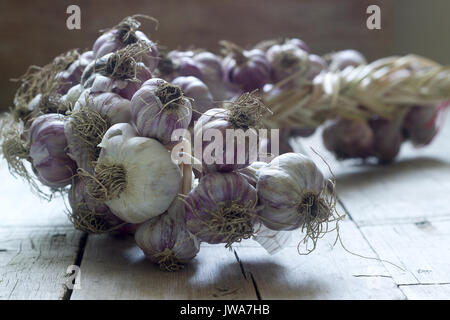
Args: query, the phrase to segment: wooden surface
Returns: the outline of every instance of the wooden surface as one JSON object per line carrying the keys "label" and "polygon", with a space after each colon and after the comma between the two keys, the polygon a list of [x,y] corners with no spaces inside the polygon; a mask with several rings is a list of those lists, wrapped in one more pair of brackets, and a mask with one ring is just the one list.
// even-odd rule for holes
{"label": "wooden surface", "polygon": [[[274,255],[269,255],[255,242],[250,240],[235,246],[231,251],[220,246],[204,245],[196,259],[182,271],[174,273],[163,272],[146,260],[134,243],[132,237],[87,236],[73,230],[66,218],[62,198],[49,203],[38,201],[23,183],[10,177],[3,161],[0,166],[0,208],[2,217],[0,225],[0,299],[264,299],[450,299],[450,293],[450,120],[431,146],[418,150],[405,145],[397,164],[379,167],[349,162],[337,163],[318,143],[318,135],[296,144],[296,148],[307,150],[326,173],[326,166],[308,147],[313,146],[332,167],[338,183],[339,211],[348,215],[341,224],[340,232],[345,247],[353,253],[379,259],[364,259],[349,253],[339,243],[334,246],[335,234],[331,234],[320,241],[318,249],[307,257],[298,255],[296,245],[302,234],[297,233],[285,249]],[[67,267],[75,264],[81,267],[81,289],[69,290],[65,287]]]}

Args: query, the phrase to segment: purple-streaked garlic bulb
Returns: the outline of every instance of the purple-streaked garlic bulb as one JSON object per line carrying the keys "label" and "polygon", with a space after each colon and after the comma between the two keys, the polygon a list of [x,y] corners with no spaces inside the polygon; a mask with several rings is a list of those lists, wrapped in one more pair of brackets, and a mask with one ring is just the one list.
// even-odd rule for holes
{"label": "purple-streaked garlic bulb", "polygon": [[295,46],[307,52],[308,53],[310,53],[310,49],[308,45],[302,40],[298,38],[282,38],[280,39],[265,40],[256,44],[254,48],[259,49],[265,52],[266,52],[272,47],[275,45],[286,44],[290,44]]}
{"label": "purple-streaked garlic bulb", "polygon": [[100,143],[101,151],[95,166],[93,174],[88,172],[78,172],[86,180],[88,194],[95,200],[104,202],[117,217],[126,222],[136,224],[144,222],[165,212],[177,195],[180,187],[181,179],[181,173],[179,167],[172,161],[170,153],[163,145],[156,140],[144,137],[138,137],[134,128],[129,124],[116,124],[108,129]]}
{"label": "purple-streaked garlic bulb", "polygon": [[374,139],[372,151],[372,155],[376,157],[380,163],[388,163],[392,161],[396,157],[400,150],[403,139],[401,128],[397,122],[384,119],[380,118],[370,119],[369,124],[373,132]]}
{"label": "purple-streaked garlic bulb", "polygon": [[72,87],[76,85],[80,82],[82,74],[84,70],[94,59],[94,55],[92,51],[87,51],[80,55],[78,59],[73,62],[67,69],[58,73],[55,78],[58,81],[59,85],[57,89],[57,93],[62,94],[66,94],[68,90]]}
{"label": "purple-streaked garlic bulb", "polygon": [[37,173],[39,180],[45,185],[54,188],[64,187],[70,183],[73,176],[76,172],[76,164],[66,153],[67,141],[64,132],[64,116],[57,114],[46,114],[38,117],[33,121],[30,130],[30,155],[34,169]]}
{"label": "purple-streaked garlic bulb", "polygon": [[255,209],[257,200],[257,196],[255,188],[251,186],[243,176],[237,173],[232,172],[230,173],[211,173],[206,175],[201,178],[198,184],[187,196],[185,200],[186,218],[186,222],[188,230],[202,241],[213,244],[220,243],[225,243],[227,248],[234,243],[251,237],[254,232],[254,224],[256,220],[256,214]]}
{"label": "purple-streaked garlic bulb", "polygon": [[173,80],[172,84],[180,87],[184,95],[189,98],[194,99],[191,101],[192,107],[192,113],[191,126],[201,115],[201,114],[212,108],[214,104],[213,102],[213,98],[208,88],[202,81],[192,75],[187,77],[178,77]]}
{"label": "purple-streaked garlic bulb", "polygon": [[187,230],[185,219],[184,203],[177,199],[175,199],[166,212],[140,225],[137,229],[135,236],[136,243],[143,251],[146,257],[155,263],[159,265],[161,269],[168,271],[177,271],[195,257],[200,248],[198,239]]}
{"label": "purple-streaked garlic bulb", "polygon": [[430,106],[412,106],[406,115],[403,121],[403,132],[405,139],[410,140],[414,146],[424,146],[430,143],[438,132],[438,129],[436,123],[439,111],[436,107]]}
{"label": "purple-streaked garlic bulb", "polygon": [[258,159],[258,144],[259,142],[257,129],[261,126],[261,118],[266,109],[260,100],[252,94],[244,94],[235,102],[222,108],[214,108],[207,111],[199,118],[194,127],[194,146],[197,142],[202,144],[202,154],[198,156],[198,147],[194,151],[194,156],[202,160],[204,172],[227,172],[236,170],[247,166]]}
{"label": "purple-streaked garlic bulb", "polygon": [[68,198],[70,206],[72,210],[69,216],[71,221],[76,228],[84,232],[93,233],[103,233],[118,229],[125,224],[124,222],[114,215],[104,203],[92,199],[87,192],[86,188],[86,184],[81,178],[75,178],[68,193]]}
{"label": "purple-streaked garlic bulb", "polygon": [[142,42],[138,42],[127,46],[117,51],[109,53],[93,61],[85,68],[81,77],[80,82],[85,88],[89,88],[94,80],[97,73],[115,80],[119,80],[127,82],[135,82],[140,85],[142,81],[151,78],[152,69],[145,64],[145,54],[148,49],[148,45]]}
{"label": "purple-streaked garlic bulb", "polygon": [[338,159],[361,158],[371,157],[374,140],[374,135],[372,130],[366,121],[360,120],[355,120],[341,119],[332,122],[325,127],[322,134],[324,144],[327,149],[335,154]]}
{"label": "purple-streaked garlic bulb", "polygon": [[257,49],[249,50],[243,50],[236,45],[225,41],[220,42],[225,48],[227,55],[223,61],[224,75],[227,82],[238,87],[245,92],[250,92],[258,89],[262,89],[265,84],[270,82],[270,76],[271,70],[270,63],[266,57],[265,53],[261,50]]}
{"label": "purple-streaked garlic bulb", "polygon": [[285,43],[283,44],[277,44],[273,46],[267,51],[266,55],[271,67],[271,78],[273,82],[277,83],[289,77],[295,77],[289,83],[294,86],[297,79],[307,79],[310,66],[308,53],[294,44],[290,43]]}
{"label": "purple-streaked garlic bulb", "polygon": [[140,135],[143,136],[156,139],[165,145],[173,145],[180,141],[172,141],[172,133],[177,129],[187,129],[191,120],[192,114],[192,107],[190,101],[184,96],[182,91],[179,86],[173,85],[162,79],[154,78],[145,82],[139,90],[135,94],[131,100],[131,109],[132,121]]}
{"label": "purple-streaked garlic bulb", "polygon": [[92,93],[112,92],[116,93],[122,97],[126,99],[131,100],[132,97],[141,86],[146,81],[152,78],[152,75],[149,69],[142,63],[136,63],[136,79],[130,80],[124,80],[116,79],[105,76],[98,74],[94,77],[90,88]]}
{"label": "purple-streaked garlic bulb", "polygon": [[355,50],[350,49],[348,50],[344,50],[336,52],[337,53],[332,54],[331,59],[329,66],[329,70],[332,71],[344,70],[348,66],[356,67],[360,65],[367,64],[367,62],[365,58],[360,52]]}
{"label": "purple-streaked garlic bulb", "polygon": [[259,170],[263,167],[267,165],[267,163],[265,162],[256,161],[251,164],[247,167],[242,169],[239,169],[237,172],[241,175],[255,188],[256,188],[258,180],[259,172]]}
{"label": "purple-streaked garlic bulb", "polygon": [[305,229],[307,234],[311,234],[313,239],[318,236],[319,226],[328,220],[332,214],[332,209],[325,198],[324,194],[325,190],[325,181],[323,175],[311,159],[299,153],[286,153],[275,158],[268,164],[259,169],[259,173],[257,187],[259,206],[258,214],[262,223],[267,227],[273,230],[292,230],[300,228]]}
{"label": "purple-streaked garlic bulb", "polygon": [[151,41],[143,32],[137,30],[140,26],[140,22],[136,20],[136,17],[125,17],[119,24],[103,34],[96,40],[93,46],[93,52],[96,59],[98,59],[108,54],[124,48],[129,45],[140,43],[147,45],[142,56],[142,62],[153,72],[156,68],[158,64],[158,52],[156,44]]}
{"label": "purple-streaked garlic bulb", "polygon": [[177,77],[182,76],[193,76],[198,78],[202,78],[202,73],[197,64],[193,59],[194,53],[193,51],[183,51],[173,50],[162,56],[158,69],[161,77],[169,81]]}
{"label": "purple-streaked garlic bulb", "polygon": [[230,98],[229,88],[227,87],[227,83],[223,81],[224,77],[224,73],[221,58],[213,53],[207,51],[203,51],[198,53],[193,56],[194,61],[201,72],[201,79],[208,87],[215,101],[219,101],[224,100]]}

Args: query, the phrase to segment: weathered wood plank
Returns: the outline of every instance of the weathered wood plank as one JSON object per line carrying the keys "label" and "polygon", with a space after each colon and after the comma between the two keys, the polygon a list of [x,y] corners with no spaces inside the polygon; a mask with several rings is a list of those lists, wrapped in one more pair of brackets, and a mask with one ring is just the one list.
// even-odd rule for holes
{"label": "weathered wood plank", "polygon": [[66,280],[65,276],[68,266],[74,264],[79,248],[81,233],[76,231],[69,222],[64,211],[65,207],[62,198],[57,198],[49,202],[41,200],[31,193],[27,184],[19,179],[14,179],[7,170],[6,164],[3,159],[0,163],[0,213],[1,217],[0,228],[0,299],[62,299],[66,292]]}
{"label": "weathered wood plank", "polygon": [[206,246],[202,247],[197,257],[181,271],[171,273],[163,271],[146,259],[140,249],[136,247],[133,237],[114,237],[105,235],[103,236],[90,236],[85,250],[81,268],[81,290],[74,290],[71,298],[76,300],[83,299],[256,299],[256,295],[250,279],[245,279],[233,252],[221,246]]}
{"label": "weathered wood plank", "polygon": [[450,300],[450,284],[437,284],[435,285],[408,285],[400,286],[400,288],[407,297],[408,299],[415,300]]}
{"label": "weathered wood plank", "polygon": [[0,227],[0,299],[62,299],[66,291],[66,272],[68,267],[74,264],[80,241],[80,233],[66,227],[40,227],[36,228],[20,227],[16,228]]}
{"label": "weathered wood plank", "polygon": [[398,285],[407,284],[427,284],[450,283],[450,236],[450,219],[445,220],[433,219],[415,223],[389,225],[369,226],[360,228],[371,245],[381,258],[393,262],[406,270],[403,271],[390,265],[384,264]]}
{"label": "weathered wood plank", "polygon": [[[379,261],[360,258],[345,251],[339,243],[332,247],[337,234],[333,233],[320,240],[317,250],[306,256],[299,256],[296,245],[300,239],[298,234],[287,247],[277,254],[271,256],[263,249],[250,242],[235,248],[247,274],[254,279],[260,295],[262,299],[405,299],[385,268]],[[345,246],[354,253],[370,257],[377,257],[363,238],[353,222],[347,219],[340,223],[340,232]]]}

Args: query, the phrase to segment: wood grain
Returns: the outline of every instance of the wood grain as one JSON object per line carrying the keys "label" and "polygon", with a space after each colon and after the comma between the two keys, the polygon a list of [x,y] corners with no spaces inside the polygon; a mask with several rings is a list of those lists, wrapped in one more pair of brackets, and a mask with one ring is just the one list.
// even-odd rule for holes
{"label": "wood grain", "polygon": [[68,267],[74,264],[79,247],[80,239],[80,233],[66,227],[43,227],[37,228],[25,227],[9,228],[0,227],[0,299],[63,299],[67,291],[66,282],[67,282],[66,273]]}
{"label": "wood grain", "polygon": [[[262,299],[405,299],[404,295],[397,287],[389,273],[379,261],[371,259],[366,259],[350,254],[338,243],[333,247],[336,237],[336,232],[331,233],[319,241],[317,250],[306,256],[300,256],[297,251],[297,245],[302,236],[298,230],[290,245],[277,254],[271,256],[260,247],[253,245],[235,247],[245,271],[255,282]],[[340,233],[345,247],[352,252],[361,255],[372,258],[378,257],[372,249],[351,220],[347,219],[340,223]]]}
{"label": "wood grain", "polygon": [[222,245],[208,246],[202,247],[197,257],[183,270],[171,273],[163,271],[146,259],[141,250],[137,248],[132,237],[116,238],[107,235],[103,236],[90,236],[84,254],[83,261],[81,265],[81,289],[73,292],[71,299],[77,300],[82,299],[257,299],[250,279],[245,278],[233,252],[225,249]]}

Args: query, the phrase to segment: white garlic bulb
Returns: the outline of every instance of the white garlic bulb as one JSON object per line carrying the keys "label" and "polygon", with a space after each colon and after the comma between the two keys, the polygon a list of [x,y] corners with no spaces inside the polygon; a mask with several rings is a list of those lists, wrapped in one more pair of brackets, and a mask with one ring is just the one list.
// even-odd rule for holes
{"label": "white garlic bulb", "polygon": [[91,179],[87,189],[92,197],[99,199],[103,199],[114,214],[123,220],[130,223],[141,223],[165,212],[178,193],[181,180],[181,173],[179,167],[172,161],[169,151],[155,139],[141,137],[137,137],[132,125],[122,123],[115,125],[108,129],[100,144],[101,150],[94,172],[95,179]]}
{"label": "white garlic bulb", "polygon": [[302,227],[312,219],[319,219],[319,221],[326,221],[331,213],[330,209],[322,198],[322,191],[324,190],[325,182],[323,175],[311,159],[299,153],[286,153],[275,158],[268,164],[259,169],[257,188],[259,202],[262,207],[258,213],[261,218],[261,222],[269,228],[273,230],[292,230]]}

